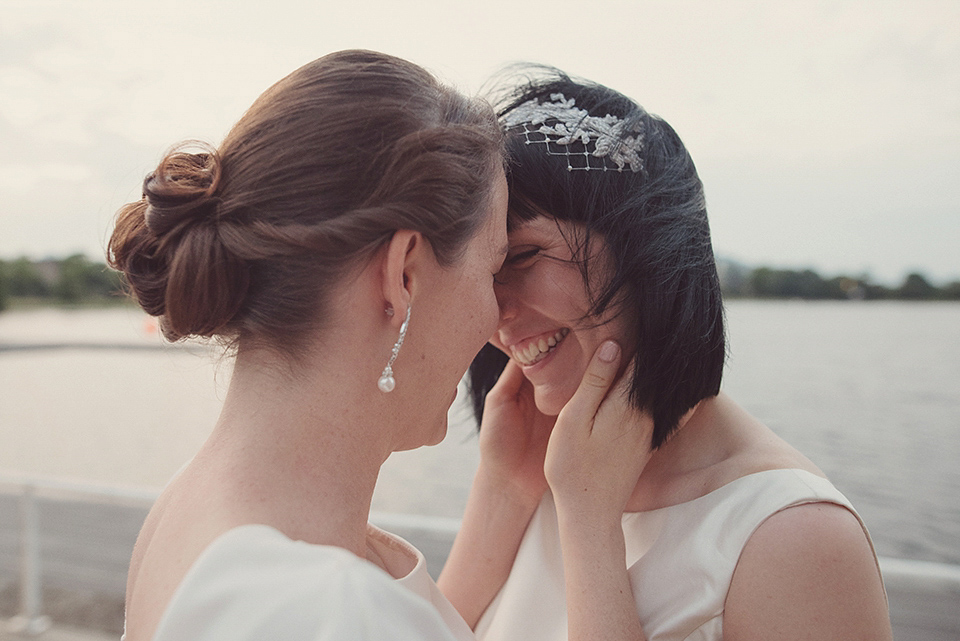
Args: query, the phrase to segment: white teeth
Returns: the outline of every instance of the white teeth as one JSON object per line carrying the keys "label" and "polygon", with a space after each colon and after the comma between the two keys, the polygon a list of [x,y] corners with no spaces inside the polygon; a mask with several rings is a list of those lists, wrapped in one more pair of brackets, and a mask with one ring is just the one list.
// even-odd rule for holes
{"label": "white teeth", "polygon": [[525,360],[530,361],[534,359],[539,353],[537,346],[533,344],[529,344],[524,352]]}
{"label": "white teeth", "polygon": [[560,343],[569,332],[569,328],[563,328],[547,339],[541,338],[531,342],[524,348],[513,347],[511,350],[515,359],[519,361],[522,365],[531,365],[541,360],[550,351]]}

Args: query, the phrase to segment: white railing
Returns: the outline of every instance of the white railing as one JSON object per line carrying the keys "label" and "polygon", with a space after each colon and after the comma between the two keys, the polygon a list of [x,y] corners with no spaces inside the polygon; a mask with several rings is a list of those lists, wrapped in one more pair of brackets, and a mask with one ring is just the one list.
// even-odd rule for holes
{"label": "white railing", "polygon": [[158,492],[149,490],[83,483],[47,478],[37,478],[0,475],[0,494],[9,494],[17,497],[19,521],[18,525],[20,609],[17,615],[7,623],[12,631],[26,635],[39,635],[50,627],[50,619],[43,614],[41,573],[42,569],[42,558],[40,546],[40,527],[38,498],[58,498],[74,501],[86,501],[100,505],[107,504],[149,508],[157,498]]}
{"label": "white railing", "polygon": [[[39,506],[39,498],[148,509],[160,494],[155,490],[84,483],[48,478],[22,477],[0,474],[0,494],[15,497],[18,503],[19,522],[18,526],[20,611],[7,625],[22,636],[40,635],[50,627],[50,619],[43,614]],[[897,639],[960,638],[960,565],[881,557],[880,563],[891,605],[891,614]],[[460,525],[459,520],[450,518],[376,512],[371,514],[371,521],[386,529],[408,534],[413,539],[417,533],[428,533],[451,543]],[[927,635],[927,629],[936,631],[933,635]],[[944,630],[948,636],[940,636]],[[932,617],[940,620],[928,621]]]}

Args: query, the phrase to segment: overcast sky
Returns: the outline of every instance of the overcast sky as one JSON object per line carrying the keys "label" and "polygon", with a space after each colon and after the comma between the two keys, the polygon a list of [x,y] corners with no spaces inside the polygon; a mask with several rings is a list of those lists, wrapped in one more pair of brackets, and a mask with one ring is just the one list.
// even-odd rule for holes
{"label": "overcast sky", "polygon": [[516,60],[548,63],[619,89],[671,123],[687,144],[704,179],[716,253],[752,265],[812,267],[824,273],[867,273],[880,282],[896,283],[910,270],[921,270],[937,282],[960,278],[960,4],[957,0],[775,1],[706,0],[698,1],[457,1],[155,0],[0,0],[0,258],[62,256],[79,251],[100,260],[115,210],[126,201],[138,198],[142,179],[172,142],[191,137],[216,143],[261,91],[300,65],[339,48],[370,48],[409,58],[466,91],[475,93],[492,73]]}

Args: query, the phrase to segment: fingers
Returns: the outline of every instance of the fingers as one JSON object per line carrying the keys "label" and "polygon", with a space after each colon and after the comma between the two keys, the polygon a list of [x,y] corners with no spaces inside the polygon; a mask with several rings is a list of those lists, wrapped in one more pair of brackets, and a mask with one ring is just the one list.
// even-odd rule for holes
{"label": "fingers", "polygon": [[635,361],[630,361],[617,382],[606,394],[595,414],[595,421],[605,420],[609,422],[615,422],[619,419],[624,419],[634,410],[628,398],[630,389],[633,383],[633,366]]}
{"label": "fingers", "polygon": [[495,401],[499,402],[516,397],[520,390],[525,379],[521,369],[518,364],[511,359],[506,365],[497,382],[493,387],[488,394],[488,399],[492,396]]}
{"label": "fingers", "polygon": [[631,361],[618,382],[608,393],[602,402],[594,417],[593,435],[600,433],[605,434],[607,438],[616,438],[622,447],[647,454],[634,462],[649,460],[651,442],[654,428],[654,420],[649,411],[637,410],[630,401],[629,391],[633,381],[632,371],[635,361]]}
{"label": "fingers", "polygon": [[484,407],[494,407],[516,402],[520,396],[521,391],[526,380],[520,367],[511,358],[507,363],[493,387],[488,391]]}
{"label": "fingers", "polygon": [[577,390],[561,412],[561,416],[575,424],[591,424],[610,387],[616,378],[621,356],[621,351],[618,344],[613,341],[605,341],[598,349],[589,363]]}

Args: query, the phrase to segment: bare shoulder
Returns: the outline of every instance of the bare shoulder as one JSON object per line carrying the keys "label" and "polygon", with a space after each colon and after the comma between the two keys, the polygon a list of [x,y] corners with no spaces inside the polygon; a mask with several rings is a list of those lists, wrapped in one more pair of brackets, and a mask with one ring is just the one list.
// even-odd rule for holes
{"label": "bare shoulder", "polygon": [[159,523],[162,519],[166,501],[162,494],[154,504],[148,513],[136,539],[128,569],[126,600],[129,604],[144,557]]}
{"label": "bare shoulder", "polygon": [[810,503],[788,508],[773,515],[758,527],[745,546],[733,576],[725,605],[724,620],[724,638],[730,640],[777,639],[892,639],[884,591],[872,549],[858,519],[844,507],[828,503]]}
{"label": "bare shoulder", "polygon": [[776,469],[801,469],[825,478],[823,473],[814,463],[722,392],[716,397],[703,401],[690,418],[653,457],[641,477],[644,487],[640,484],[628,504],[628,511],[636,512],[664,507],[692,500],[719,489],[745,476]]}
{"label": "bare shoulder", "polygon": [[178,483],[169,486],[146,519],[137,540],[129,571],[126,606],[127,641],[137,641],[151,638],[177,588],[201,552],[229,526],[217,518],[216,510],[210,511],[198,497],[209,496],[210,493],[200,492],[189,483]]}

